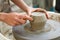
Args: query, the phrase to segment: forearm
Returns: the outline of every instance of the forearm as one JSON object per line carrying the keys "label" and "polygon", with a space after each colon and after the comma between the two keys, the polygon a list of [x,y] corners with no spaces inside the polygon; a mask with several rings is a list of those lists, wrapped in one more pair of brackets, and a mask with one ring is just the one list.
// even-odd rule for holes
{"label": "forearm", "polygon": [[29,8],[27,4],[22,0],[10,0],[13,2],[19,7],[26,12],[27,12]]}

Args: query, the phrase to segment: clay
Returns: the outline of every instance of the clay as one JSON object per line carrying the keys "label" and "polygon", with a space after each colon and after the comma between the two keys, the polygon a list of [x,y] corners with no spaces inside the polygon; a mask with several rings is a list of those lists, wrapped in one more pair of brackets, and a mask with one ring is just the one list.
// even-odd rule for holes
{"label": "clay", "polygon": [[44,27],[47,19],[46,18],[45,14],[43,13],[37,12],[35,12],[31,14],[31,16],[33,19],[33,21],[30,21],[32,31],[33,30],[42,30]]}

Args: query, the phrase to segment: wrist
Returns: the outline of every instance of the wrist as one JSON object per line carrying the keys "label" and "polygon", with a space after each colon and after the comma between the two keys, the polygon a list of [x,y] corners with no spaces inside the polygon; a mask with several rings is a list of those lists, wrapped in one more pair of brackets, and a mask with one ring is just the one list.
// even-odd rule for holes
{"label": "wrist", "polygon": [[5,20],[5,18],[7,14],[8,13],[0,13],[0,21],[1,21]]}
{"label": "wrist", "polygon": [[30,8],[29,6],[25,12],[28,14],[28,12],[32,10],[31,6]]}

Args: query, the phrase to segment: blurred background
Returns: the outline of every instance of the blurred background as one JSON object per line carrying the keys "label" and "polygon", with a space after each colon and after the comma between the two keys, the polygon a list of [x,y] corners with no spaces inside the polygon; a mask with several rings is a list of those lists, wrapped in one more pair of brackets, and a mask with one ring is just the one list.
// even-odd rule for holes
{"label": "blurred background", "polygon": [[[31,7],[38,8],[36,7],[47,9],[45,10],[50,11],[54,12],[55,10],[55,8],[56,0],[24,0],[27,5]],[[18,12],[22,12],[22,10],[14,4],[15,3],[10,2],[11,4],[12,10]]]}

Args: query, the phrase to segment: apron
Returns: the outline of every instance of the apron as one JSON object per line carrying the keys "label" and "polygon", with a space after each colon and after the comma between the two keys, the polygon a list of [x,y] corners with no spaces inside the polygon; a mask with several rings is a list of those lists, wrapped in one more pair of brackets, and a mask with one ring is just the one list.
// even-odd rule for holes
{"label": "apron", "polygon": [[11,11],[10,7],[9,0],[0,0],[0,12],[10,12]]}
{"label": "apron", "polygon": [[[12,27],[3,22],[0,21],[0,33],[4,35],[6,37],[12,40],[13,39],[12,32]],[[9,1],[11,0],[0,0],[0,12],[7,12],[5,13],[11,12]]]}

